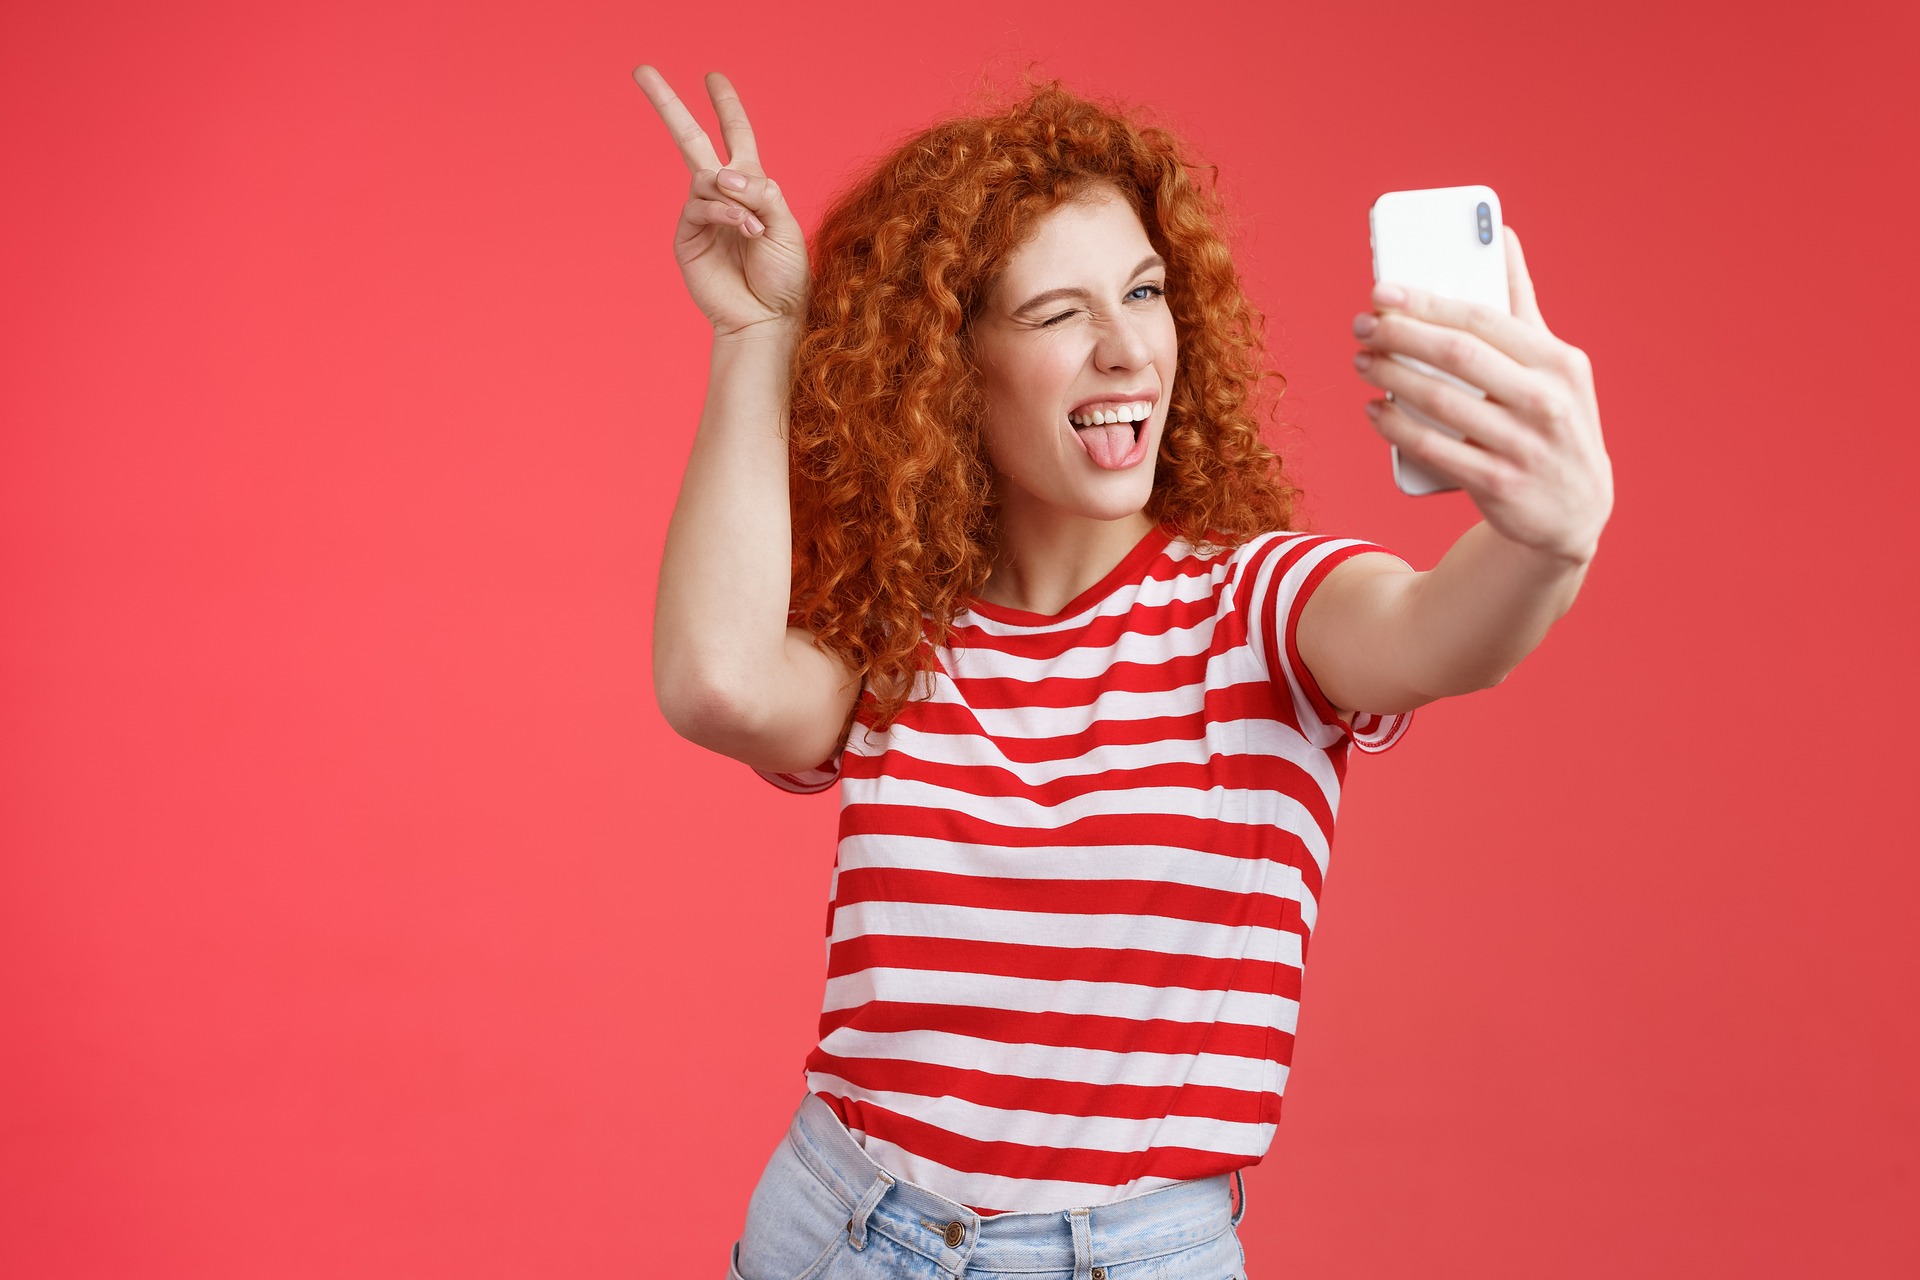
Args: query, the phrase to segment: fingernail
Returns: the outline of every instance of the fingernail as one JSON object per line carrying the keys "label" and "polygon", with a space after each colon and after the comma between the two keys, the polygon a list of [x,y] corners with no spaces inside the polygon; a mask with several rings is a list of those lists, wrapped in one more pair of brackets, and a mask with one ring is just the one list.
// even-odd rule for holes
{"label": "fingernail", "polygon": [[1365,411],[1370,418],[1377,420],[1382,410],[1380,402],[1374,401],[1367,401],[1364,406]]}
{"label": "fingernail", "polygon": [[747,180],[743,175],[727,170],[721,170],[718,179],[719,185],[730,190],[744,190],[748,184]]}
{"label": "fingernail", "polygon": [[1365,337],[1372,333],[1377,326],[1377,322],[1374,316],[1369,313],[1362,313],[1356,317],[1353,323],[1353,330],[1356,336]]}
{"label": "fingernail", "polygon": [[1374,289],[1372,295],[1373,300],[1378,304],[1391,306],[1402,305],[1408,300],[1405,292],[1400,286],[1390,283],[1380,283]]}
{"label": "fingernail", "polygon": [[757,217],[749,214],[746,219],[745,225],[750,234],[757,235],[764,233],[765,227]]}

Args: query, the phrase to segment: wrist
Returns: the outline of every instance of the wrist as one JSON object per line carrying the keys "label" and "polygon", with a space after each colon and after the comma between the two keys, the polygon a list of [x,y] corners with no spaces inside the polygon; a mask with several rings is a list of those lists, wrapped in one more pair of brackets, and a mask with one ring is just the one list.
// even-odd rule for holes
{"label": "wrist", "polygon": [[1598,553],[1598,536],[1558,544],[1522,542],[1507,535],[1483,520],[1481,524],[1496,543],[1503,548],[1509,558],[1555,575],[1573,572],[1584,572]]}
{"label": "wrist", "polygon": [[1545,561],[1561,571],[1584,574],[1597,554],[1599,537],[1595,537],[1564,547],[1540,548],[1538,553]]}
{"label": "wrist", "polygon": [[716,328],[714,335],[714,347],[753,347],[776,345],[790,349],[797,345],[803,323],[797,318],[781,316],[748,323],[737,328],[724,331]]}

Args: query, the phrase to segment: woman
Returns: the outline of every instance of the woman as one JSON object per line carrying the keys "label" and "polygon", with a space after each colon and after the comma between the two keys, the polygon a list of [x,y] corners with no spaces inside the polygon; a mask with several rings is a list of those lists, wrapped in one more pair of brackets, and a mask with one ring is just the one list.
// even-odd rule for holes
{"label": "woman", "polygon": [[[730,1274],[752,1280],[826,1276],[1219,1277],[1243,1273],[1229,1182],[1268,1149],[1284,1087],[1306,940],[1314,920],[1349,744],[1377,753],[1401,737],[1416,706],[1498,684],[1572,604],[1612,504],[1588,361],[1545,329],[1512,234],[1513,316],[1386,288],[1356,321],[1362,376],[1464,434],[1448,440],[1376,401],[1375,427],[1409,457],[1461,484],[1485,517],[1425,574],[1371,543],[1292,530],[1294,491],[1259,438],[1260,328],[1215,228],[1219,209],[1175,139],[1046,84],[997,115],[939,123],[897,148],[832,206],[817,233],[815,266],[726,79],[707,79],[730,154],[726,164],[656,70],[635,71],[694,175],[674,245],[689,291],[715,329],[709,395],[666,541],[654,638],[657,696],[675,731],[796,792],[844,783],[820,1044],[807,1061],[808,1093],[755,1190]],[[1412,355],[1487,390],[1484,402],[1380,355]]]}

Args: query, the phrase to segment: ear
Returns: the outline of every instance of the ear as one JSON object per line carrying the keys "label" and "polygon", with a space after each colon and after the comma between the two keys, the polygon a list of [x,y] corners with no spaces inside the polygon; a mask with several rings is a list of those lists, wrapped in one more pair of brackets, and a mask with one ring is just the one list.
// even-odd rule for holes
{"label": "ear", "polygon": [[1511,310],[1514,315],[1538,325],[1543,328],[1547,327],[1539,309],[1532,282],[1519,241],[1510,224],[1504,224],[1503,229],[1508,268]]}

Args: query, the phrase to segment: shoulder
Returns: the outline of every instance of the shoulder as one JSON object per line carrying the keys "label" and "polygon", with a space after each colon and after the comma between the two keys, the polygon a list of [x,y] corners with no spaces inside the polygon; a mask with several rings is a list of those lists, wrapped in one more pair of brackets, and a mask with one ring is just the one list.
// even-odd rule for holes
{"label": "shoulder", "polygon": [[1419,576],[1408,563],[1375,542],[1360,538],[1301,530],[1274,530],[1255,535],[1232,550],[1237,605],[1248,610],[1249,637],[1261,651],[1267,672],[1277,680],[1286,668],[1304,685],[1322,692],[1327,705],[1319,708],[1322,717],[1351,725],[1359,708],[1345,698],[1368,691],[1366,680],[1354,681],[1352,671],[1373,669],[1383,660],[1382,651],[1395,631],[1391,624]]}
{"label": "shoulder", "polygon": [[1310,585],[1317,591],[1325,578],[1357,562],[1376,562],[1380,559],[1399,560],[1367,540],[1303,530],[1275,530],[1258,533],[1221,548],[1210,548],[1224,558],[1236,576],[1249,580],[1257,578],[1274,591]]}
{"label": "shoulder", "polygon": [[1398,556],[1385,550],[1369,548],[1355,553],[1343,559],[1332,568],[1309,599],[1309,609],[1315,600],[1325,602],[1329,600],[1338,601],[1354,592],[1367,590],[1366,583],[1381,577],[1399,577],[1416,573],[1412,566]]}

